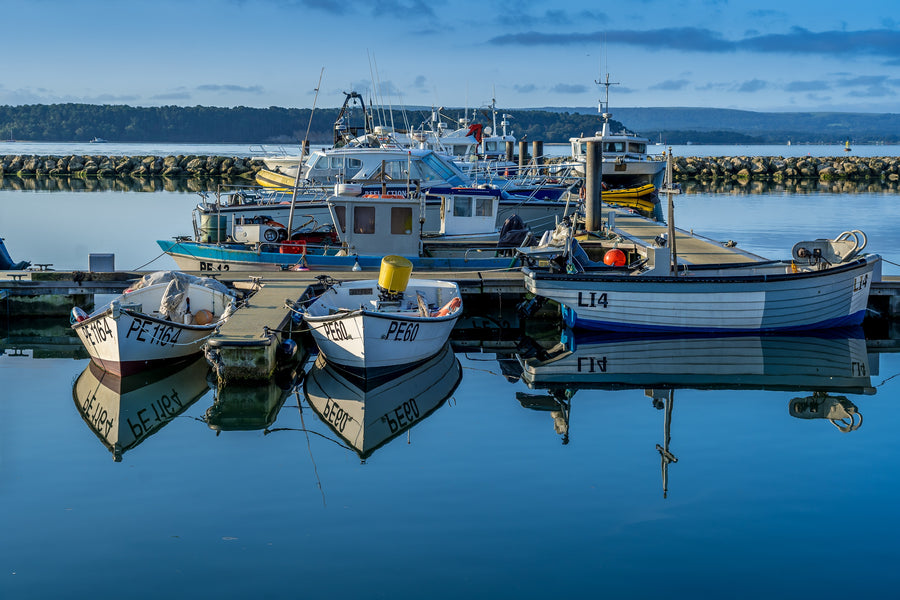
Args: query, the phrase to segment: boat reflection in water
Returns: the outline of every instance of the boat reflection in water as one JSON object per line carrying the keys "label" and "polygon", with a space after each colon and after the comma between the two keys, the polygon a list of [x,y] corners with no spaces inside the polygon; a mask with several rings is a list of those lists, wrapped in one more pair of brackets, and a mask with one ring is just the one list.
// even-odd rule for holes
{"label": "boat reflection in water", "polygon": [[82,418],[105,446],[111,451],[116,462],[121,461],[123,454],[141,443],[183,412],[209,391],[207,376],[209,368],[205,358],[199,357],[186,366],[174,372],[169,368],[147,371],[127,377],[120,377],[105,371],[91,361],[77,379],[73,387],[73,399]]}
{"label": "boat reflection in water", "polygon": [[376,450],[429,416],[452,395],[462,378],[462,369],[449,344],[445,345],[437,355],[399,374],[394,373],[387,377],[363,379],[329,363],[320,355],[307,374],[304,383],[304,391],[309,404],[323,422],[343,440],[364,460]]}
{"label": "boat reflection in water", "polygon": [[205,419],[210,429],[216,430],[216,436],[223,431],[244,431],[268,429],[275,421],[286,399],[292,391],[292,386],[279,381],[271,380],[264,384],[243,385],[232,383],[216,389],[214,403],[206,410]]}
{"label": "boat reflection in water", "polygon": [[548,389],[547,395],[517,393],[517,398],[525,408],[552,411],[556,431],[568,442],[569,418],[573,396],[580,389],[610,390],[643,389],[656,408],[665,410],[664,443],[656,446],[661,456],[664,496],[668,486],[668,465],[678,460],[669,450],[670,428],[675,389],[722,390],[760,390],[809,392],[813,395],[792,398],[789,403],[789,415],[804,419],[826,419],[844,433],[858,429],[863,419],[855,405],[844,394],[870,395],[876,393],[869,377],[878,371],[877,355],[868,355],[862,328],[826,330],[819,336],[682,335],[678,336],[653,335],[624,337],[565,331],[559,343],[551,348],[534,350],[519,358],[523,380],[531,389]]}

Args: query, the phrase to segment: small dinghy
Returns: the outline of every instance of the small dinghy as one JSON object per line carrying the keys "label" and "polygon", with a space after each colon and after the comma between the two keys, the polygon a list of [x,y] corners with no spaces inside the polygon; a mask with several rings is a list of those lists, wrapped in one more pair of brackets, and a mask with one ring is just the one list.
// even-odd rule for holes
{"label": "small dinghy", "polygon": [[348,368],[365,376],[374,376],[405,368],[434,356],[445,344],[462,310],[460,292],[457,283],[437,280],[411,279],[412,263],[401,256],[387,256],[383,258],[378,280],[364,280],[349,282],[328,281],[326,290],[307,307],[304,316],[322,355],[331,363]]}
{"label": "small dinghy", "polygon": [[119,376],[126,376],[155,366],[185,361],[202,351],[203,343],[236,308],[235,295],[223,284],[213,279],[196,277],[180,272],[156,272],[145,276],[123,294],[89,315],[78,307],[73,308],[70,322],[93,360],[105,370]]}

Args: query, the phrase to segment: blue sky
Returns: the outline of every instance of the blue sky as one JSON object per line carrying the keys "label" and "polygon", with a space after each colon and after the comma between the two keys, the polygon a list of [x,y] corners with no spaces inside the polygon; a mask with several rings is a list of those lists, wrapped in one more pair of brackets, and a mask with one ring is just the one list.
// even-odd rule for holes
{"label": "blue sky", "polygon": [[595,106],[601,92],[595,81],[610,72],[610,107],[699,106],[766,111],[826,110],[900,113],[900,20],[894,1],[644,0],[547,2],[526,0],[212,0],[78,0],[2,0],[3,67],[0,71],[0,104],[79,102],[140,106],[181,105],[312,107],[319,74],[324,69],[317,106],[339,106],[344,92],[354,89],[371,98],[377,85],[379,103],[482,107],[495,96],[499,107]]}

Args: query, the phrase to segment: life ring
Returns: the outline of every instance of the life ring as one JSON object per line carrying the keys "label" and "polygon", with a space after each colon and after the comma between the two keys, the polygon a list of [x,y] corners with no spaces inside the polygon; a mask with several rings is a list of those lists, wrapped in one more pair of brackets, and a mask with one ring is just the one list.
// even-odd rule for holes
{"label": "life ring", "polygon": [[433,316],[437,317],[441,317],[446,316],[458,309],[461,304],[461,301],[459,297],[454,297],[446,304],[442,308],[436,312]]}

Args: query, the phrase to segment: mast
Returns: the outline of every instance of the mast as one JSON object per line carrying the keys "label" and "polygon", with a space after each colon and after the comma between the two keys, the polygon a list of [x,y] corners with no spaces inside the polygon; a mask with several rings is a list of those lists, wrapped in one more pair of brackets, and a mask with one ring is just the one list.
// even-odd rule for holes
{"label": "mast", "polygon": [[595,80],[595,83],[605,87],[605,103],[602,99],[598,101],[598,110],[601,114],[603,121],[601,136],[605,136],[609,135],[609,121],[612,115],[609,112],[609,87],[612,85],[619,85],[619,82],[609,82],[609,73],[607,73],[605,81],[601,80]]}
{"label": "mast", "polygon": [[318,95],[324,70],[324,67],[322,67],[315,92],[314,103],[312,109],[305,139],[302,143],[300,160],[294,183],[291,199],[287,231],[287,239],[291,241],[293,219],[297,194],[299,184],[302,174],[304,160],[306,151],[308,147],[309,133],[313,116],[317,102]]}

